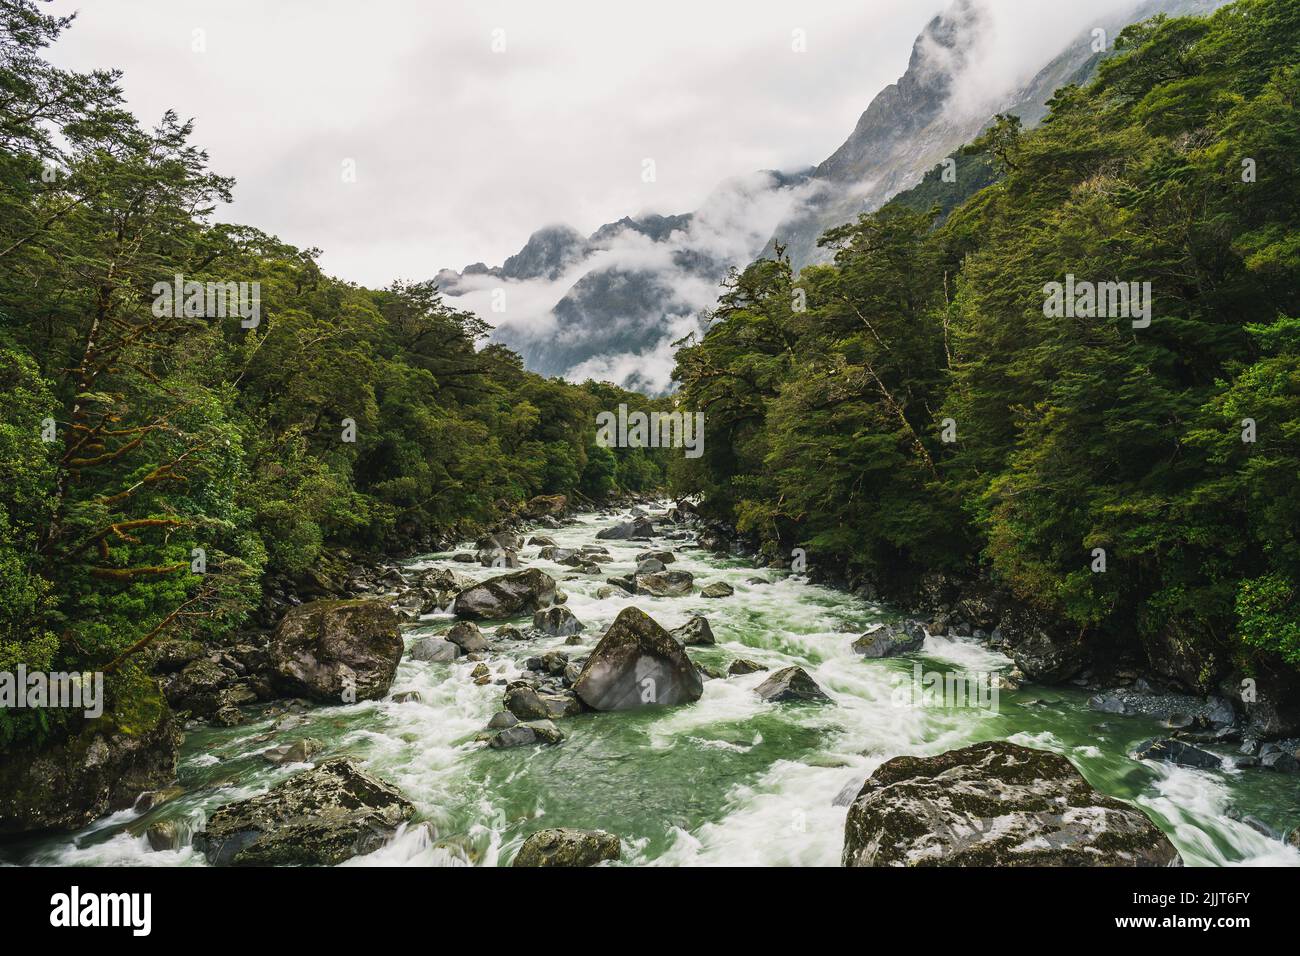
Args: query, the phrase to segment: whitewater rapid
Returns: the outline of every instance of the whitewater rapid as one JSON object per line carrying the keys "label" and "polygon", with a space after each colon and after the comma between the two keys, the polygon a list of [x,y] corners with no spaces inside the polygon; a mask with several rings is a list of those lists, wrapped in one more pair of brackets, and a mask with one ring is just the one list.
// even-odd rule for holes
{"label": "whitewater rapid", "polygon": [[[578,647],[547,636],[494,649],[488,663],[494,680],[522,676],[524,659],[553,649],[583,657],[622,608],[636,605],[668,629],[684,623],[695,612],[708,616],[718,644],[690,649],[694,658],[723,672],[739,656],[775,669],[794,663],[804,668],[831,698],[830,705],[768,704],[752,692],[767,672],[705,681],[702,699],[692,705],[627,713],[587,714],[556,721],[567,737],[559,746],[493,751],[478,736],[502,701],[503,685],[473,683],[474,662],[432,663],[403,659],[387,700],[310,710],[294,731],[275,733],[269,716],[229,729],[202,728],[187,735],[179,771],[185,794],[142,817],[131,810],[113,815],[72,836],[33,842],[14,863],[67,865],[205,865],[187,841],[215,807],[265,791],[307,765],[273,766],[260,757],[266,749],[310,737],[325,744],[313,761],[346,754],[401,789],[419,812],[384,848],[344,865],[495,865],[509,862],[527,834],[546,826],[599,827],[622,837],[624,865],[839,865],[847,800],[878,765],[895,755],[936,753],[983,739],[1006,739],[1063,753],[1101,790],[1141,806],[1167,832],[1188,865],[1300,864],[1300,853],[1228,816],[1250,812],[1283,831],[1300,823],[1294,782],[1260,770],[1215,773],[1133,761],[1126,755],[1137,741],[1157,734],[1154,722],[1091,713],[1081,691],[1031,687],[1001,693],[998,709],[899,706],[895,689],[912,674],[913,660],[867,660],[851,650],[852,641],[873,623],[894,619],[887,609],[778,571],[757,569],[748,561],[708,554],[684,541],[628,542],[603,540],[614,560],[596,577],[538,558],[536,546],[521,551],[523,565],[548,571],[568,595],[567,606],[585,626]],[[633,572],[636,554],[653,548],[677,553],[672,569],[693,572],[697,591],[683,598],[657,598],[623,592],[597,596],[605,577]],[[1010,660],[974,642],[930,636],[919,658],[926,668],[996,672],[1011,667]],[[598,531],[626,518],[587,516],[548,534],[562,548],[592,544]],[[143,824],[173,819],[187,839],[179,851],[150,851]],[[412,570],[445,566],[481,579],[492,571],[455,562],[447,552],[406,562]],[[428,615],[406,631],[406,642],[446,629],[455,620],[446,612]],[[723,580],[736,590],[730,598],[702,599],[699,587]],[[396,703],[392,696],[417,690],[421,700]]]}

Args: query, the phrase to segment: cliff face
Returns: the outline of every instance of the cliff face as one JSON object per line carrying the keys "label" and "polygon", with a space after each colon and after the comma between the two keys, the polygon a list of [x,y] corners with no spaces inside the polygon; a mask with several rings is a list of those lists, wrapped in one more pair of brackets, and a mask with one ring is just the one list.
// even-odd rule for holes
{"label": "cliff face", "polygon": [[[534,233],[520,252],[493,269],[481,263],[437,274],[443,292],[496,324],[495,338],[520,352],[529,368],[546,375],[604,378],[654,393],[668,389],[673,340],[702,328],[699,313],[715,304],[719,284],[732,266],[740,268],[782,243],[796,269],[830,258],[816,241],[828,229],[880,208],[894,196],[917,185],[938,162],[978,135],[996,112],[1013,112],[1029,127],[1040,121],[1054,92],[1064,84],[1087,82],[1105,55],[1095,50],[1091,31],[1076,37],[1022,87],[992,92],[978,104],[968,99],[994,24],[982,0],[956,0],[917,36],[905,74],[874,97],[843,144],[817,166],[794,173],[767,171],[723,183],[699,210],[682,214],[623,217],[584,237],[569,226],[549,226]],[[1156,15],[1208,14],[1227,0],[1136,0],[1130,13],[1098,22],[1110,41],[1128,24]],[[532,284],[524,305],[495,316],[485,309],[488,288],[511,289],[513,283]]]}

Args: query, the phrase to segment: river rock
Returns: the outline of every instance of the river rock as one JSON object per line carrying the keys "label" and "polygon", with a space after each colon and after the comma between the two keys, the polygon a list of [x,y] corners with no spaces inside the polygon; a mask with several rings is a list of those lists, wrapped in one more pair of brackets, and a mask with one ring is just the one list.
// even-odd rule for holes
{"label": "river rock", "polygon": [[561,547],[552,545],[541,548],[538,555],[539,559],[553,561],[557,563],[563,563],[579,556],[580,552],[575,549]]}
{"label": "river rock", "polygon": [[766,666],[748,659],[738,658],[730,662],[727,671],[728,676],[740,676],[761,671],[769,670]]}
{"label": "river rock", "polygon": [[1019,669],[1032,681],[1047,683],[1061,683],[1076,675],[1085,666],[1086,658],[1074,634],[1061,631],[1044,616],[1033,610],[1013,604],[1003,615],[999,624],[1003,644]]}
{"label": "river rock", "polygon": [[694,589],[693,574],[685,571],[664,571],[656,573],[644,574],[638,573],[635,578],[636,592],[659,597],[673,597],[688,595]]}
{"label": "river rock", "polygon": [[657,550],[652,550],[639,553],[635,559],[638,563],[650,560],[654,560],[666,565],[675,562],[675,556],[671,551]]}
{"label": "river rock", "polygon": [[146,840],[151,850],[157,852],[175,850],[179,849],[181,844],[179,831],[175,822],[170,820],[163,820],[151,824],[145,831]]}
{"label": "river rock", "polygon": [[73,831],[107,814],[133,806],[142,793],[168,788],[176,779],[176,765],[182,738],[181,729],[160,692],[144,693],[129,715],[118,715],[108,710],[97,719],[81,722],[70,735],[40,744],[8,745],[0,759],[0,836],[11,836],[34,831]]}
{"label": "river rock", "polygon": [[587,706],[599,711],[627,710],[650,705],[670,706],[699,700],[703,690],[703,681],[681,644],[644,612],[633,606],[621,611],[590,655],[574,685],[574,691]]}
{"label": "river rock", "polygon": [[1300,762],[1294,754],[1278,750],[1262,754],[1259,758],[1259,765],[1263,768],[1285,773],[1295,773],[1300,772]]}
{"label": "river rock", "polygon": [[715,638],[708,620],[703,615],[693,615],[685,624],[670,631],[671,635],[686,646],[705,645],[712,645],[716,643]]}
{"label": "river rock", "polygon": [[800,666],[789,666],[774,673],[754,690],[760,697],[769,702],[798,701],[826,701],[830,699],[809,675]]}
{"label": "river rock", "polygon": [[461,654],[460,647],[443,638],[432,636],[426,636],[418,639],[412,644],[409,654],[410,658],[417,661],[443,663],[455,661]]}
{"label": "river rock", "polygon": [[485,549],[477,552],[475,558],[481,566],[499,569],[511,569],[521,567],[517,551],[506,549]]}
{"label": "river rock", "polygon": [[1062,755],[995,740],[929,757],[900,756],[884,763],[868,778],[848,812],[842,861],[845,866],[1167,866],[1181,863],[1171,842],[1140,810],[1097,792]]}
{"label": "river rock", "polygon": [[357,855],[368,853],[382,846],[400,824],[413,816],[414,808],[395,787],[366,773],[347,758],[335,758],[288,780],[263,795],[221,807],[210,816],[204,830],[194,835],[193,846],[215,865],[288,865],[331,866]]}
{"label": "river rock", "polygon": [[541,745],[554,745],[562,742],[564,736],[550,720],[534,720],[520,723],[495,733],[488,742],[493,749],[507,749],[520,746]]}
{"label": "river rock", "polygon": [[567,509],[567,496],[560,494],[554,495],[541,495],[533,497],[526,502],[521,510],[522,515],[527,518],[536,519],[547,517],[556,518],[563,517]]}
{"label": "river rock", "polygon": [[920,623],[908,621],[898,626],[884,625],[859,637],[852,645],[853,650],[867,658],[876,659],[915,653],[921,650],[926,638],[925,629]]}
{"label": "river rock", "polygon": [[483,652],[489,649],[490,644],[477,625],[471,621],[465,621],[454,624],[446,633],[446,640],[456,645],[466,654]]}
{"label": "river rock", "polygon": [[561,606],[553,606],[536,612],[533,617],[533,626],[543,633],[550,636],[570,636],[582,631],[584,627],[571,611]]}
{"label": "river rock", "polygon": [[459,616],[483,619],[502,619],[536,611],[553,603],[555,595],[555,581],[551,576],[534,567],[493,578],[458,593],[452,610]]}
{"label": "river rock", "polygon": [[636,570],[636,574],[640,575],[647,574],[653,574],[667,570],[665,563],[656,559],[650,558],[638,562]]}
{"label": "river rock", "polygon": [[621,858],[620,838],[608,832],[567,828],[553,828],[535,832],[526,839],[512,863],[516,867],[589,867],[604,861],[614,861]]}
{"label": "river rock", "polygon": [[522,548],[522,540],[520,536],[512,532],[503,531],[488,535],[478,540],[475,546],[479,551],[507,550],[516,552]]}
{"label": "river rock", "polygon": [[617,587],[631,594],[636,593],[636,583],[635,578],[630,574],[625,576],[612,576],[606,579],[609,584]]}
{"label": "river rock", "polygon": [[521,681],[508,686],[504,699],[504,707],[521,721],[548,719],[551,715],[539,692],[531,685]]}
{"label": "river rock", "polygon": [[273,764],[306,763],[312,755],[320,751],[324,747],[321,742],[312,738],[304,738],[290,744],[279,745],[263,752],[262,758]]}
{"label": "river rock", "polygon": [[313,601],[288,611],[277,628],[268,648],[271,667],[277,684],[287,693],[321,702],[336,703],[384,698],[390,687],[403,651],[398,616],[388,604],[373,600],[327,600]]}
{"label": "river rock", "polygon": [[597,533],[597,539],[610,540],[619,540],[650,539],[653,535],[654,531],[652,522],[646,518],[636,518],[636,519],[607,528]]}
{"label": "river rock", "polygon": [[554,539],[549,536],[543,535],[534,535],[528,539],[527,546],[550,547],[556,547]]}
{"label": "river rock", "polygon": [[1209,770],[1221,770],[1224,762],[1221,757],[1178,740],[1166,739],[1150,739],[1138,745],[1132,756],[1137,759],[1161,760],[1183,766]]}
{"label": "river rock", "polygon": [[707,598],[722,598],[734,595],[734,588],[725,582],[714,582],[704,587],[701,591],[701,596]]}

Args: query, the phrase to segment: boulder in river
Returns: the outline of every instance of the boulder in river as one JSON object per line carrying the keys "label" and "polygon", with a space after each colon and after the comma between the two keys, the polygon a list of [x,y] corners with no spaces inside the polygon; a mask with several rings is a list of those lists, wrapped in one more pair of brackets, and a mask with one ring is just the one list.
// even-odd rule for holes
{"label": "boulder in river", "polygon": [[760,697],[769,702],[798,701],[828,701],[828,697],[810,676],[800,666],[789,666],[774,673],[754,690]]}
{"label": "boulder in river", "polygon": [[1076,675],[1085,666],[1086,658],[1075,634],[1065,632],[1034,610],[1016,605],[1007,610],[1002,617],[999,626],[1005,651],[1012,657],[1016,665],[1030,680],[1045,683],[1061,683]]}
{"label": "boulder in river", "polygon": [[536,612],[533,617],[533,626],[544,634],[551,636],[571,636],[583,630],[584,626],[571,611],[562,606],[553,606]]}
{"label": "boulder in river", "polygon": [[498,576],[460,592],[457,596],[453,608],[455,615],[471,618],[503,619],[534,611],[552,604],[555,598],[555,581],[551,576],[534,567],[524,570]]}
{"label": "boulder in river", "polygon": [[1223,769],[1223,760],[1219,756],[1181,741],[1169,739],[1150,739],[1138,745],[1133,754],[1135,759],[1159,760],[1193,768],[1211,770]]}
{"label": "boulder in river", "polygon": [[654,560],[666,565],[675,562],[675,556],[672,551],[660,550],[649,550],[638,554],[635,559],[638,563],[650,560]]}
{"label": "boulder in river", "polygon": [[538,558],[544,560],[549,560],[558,563],[563,563],[581,554],[577,549],[567,548],[551,545],[542,547],[539,551]]}
{"label": "boulder in river", "polygon": [[842,861],[845,866],[1179,866],[1180,858],[1167,837],[1139,809],[1097,792],[1064,756],[995,740],[929,757],[901,756],[885,762],[868,778],[848,812]]}
{"label": "boulder in river", "polygon": [[737,658],[729,664],[727,672],[728,676],[740,676],[770,669],[766,666],[748,659],[741,658]]}
{"label": "boulder in river", "polygon": [[512,569],[521,567],[517,551],[506,549],[484,549],[476,552],[475,556],[480,566],[501,569]]}
{"label": "boulder in river", "polygon": [[705,645],[712,645],[716,643],[715,638],[708,620],[703,615],[693,615],[685,624],[670,631],[671,635],[686,646]]}
{"label": "boulder in river", "polygon": [[710,584],[704,587],[701,591],[701,596],[707,598],[722,598],[734,595],[734,588],[728,583],[719,581]]}
{"label": "boulder in river", "polygon": [[574,691],[588,707],[601,711],[616,711],[655,705],[669,706],[698,700],[704,691],[702,678],[682,645],[639,608],[629,607],[621,611],[590,655],[574,685]]}
{"label": "boulder in river", "polygon": [[636,519],[607,528],[597,533],[597,539],[610,540],[625,540],[650,539],[654,532],[653,523],[647,518],[636,518]]}
{"label": "boulder in river", "polygon": [[446,640],[457,646],[466,654],[484,652],[490,647],[489,642],[475,623],[471,621],[456,622],[445,634]]}
{"label": "boulder in river", "polygon": [[636,592],[659,597],[670,597],[683,596],[691,593],[694,587],[693,575],[686,571],[663,571],[649,574],[638,573],[635,577]]}
{"label": "boulder in river", "polygon": [[479,539],[476,543],[476,548],[480,550],[498,550],[519,551],[522,546],[522,540],[520,536],[512,532],[498,532]]}
{"label": "boulder in river", "polygon": [[413,643],[409,653],[410,658],[418,661],[443,663],[455,661],[461,654],[460,647],[443,638],[432,636],[426,636],[420,638]]}
{"label": "boulder in river", "polygon": [[413,816],[414,808],[395,787],[366,773],[347,758],[336,758],[289,779],[265,794],[219,808],[210,816],[204,830],[194,835],[193,846],[215,865],[288,865],[331,866],[381,847],[401,823]]}
{"label": "boulder in river", "polygon": [[567,828],[552,828],[535,832],[526,839],[515,858],[512,865],[516,867],[584,867],[593,866],[604,861],[620,860],[621,852],[619,837],[604,831]]}
{"label": "boulder in river", "polygon": [[488,742],[489,746],[494,749],[506,749],[523,746],[540,745],[555,745],[563,740],[564,736],[549,719],[522,722],[501,730],[491,737]]}
{"label": "boulder in river", "polygon": [[867,658],[878,659],[916,653],[921,650],[926,638],[926,631],[920,623],[908,621],[898,626],[884,625],[859,637],[852,645],[853,650]]}
{"label": "boulder in river", "polygon": [[387,695],[403,651],[398,616],[388,604],[373,600],[316,600],[289,610],[279,624],[267,649],[276,683],[287,693],[321,702],[336,703],[380,699]]}

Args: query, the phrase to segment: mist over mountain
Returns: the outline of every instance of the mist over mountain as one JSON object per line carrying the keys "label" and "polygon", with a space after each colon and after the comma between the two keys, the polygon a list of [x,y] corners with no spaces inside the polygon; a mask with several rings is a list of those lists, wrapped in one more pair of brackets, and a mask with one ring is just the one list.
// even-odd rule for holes
{"label": "mist over mountain", "polygon": [[713,306],[726,273],[783,245],[796,269],[829,258],[816,242],[827,229],[874,210],[922,181],[925,173],[979,133],[996,113],[1014,113],[1029,127],[1040,121],[1055,90],[1090,78],[1125,25],[1159,14],[1210,13],[1225,0],[1144,0],[1072,37],[1062,48],[1007,52],[1009,27],[984,0],[957,0],[929,23],[915,40],[906,72],[873,98],[845,142],[820,164],[797,172],[760,171],[722,182],[697,210],[670,215],[644,212],[603,225],[586,237],[569,225],[551,224],[535,231],[519,252],[495,268],[479,263],[438,273],[437,279],[450,304],[476,312],[495,326],[493,338],[519,351],[530,370],[580,381],[591,377],[656,394],[669,390],[675,341],[705,328],[702,313]]}

